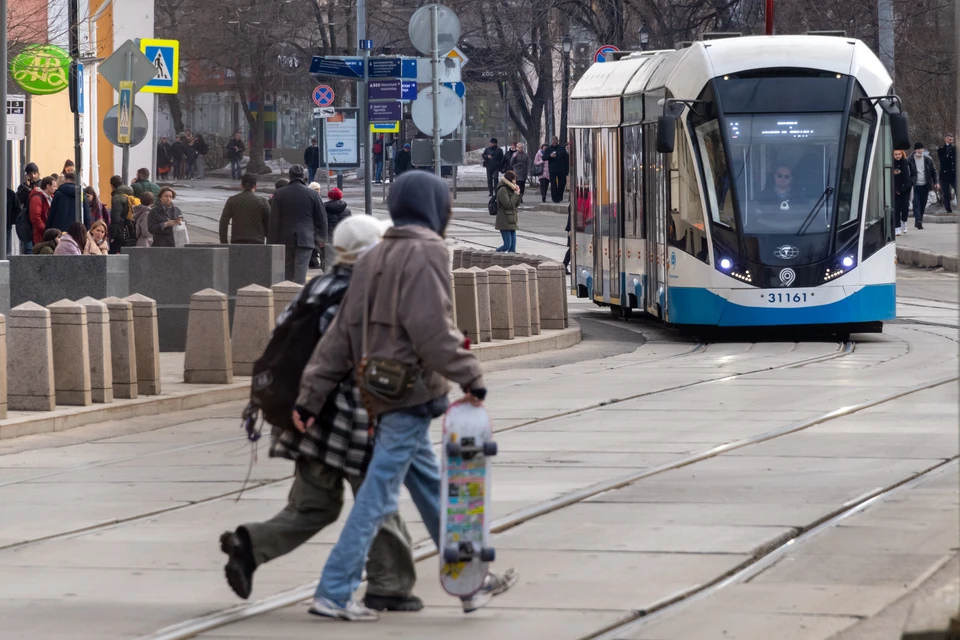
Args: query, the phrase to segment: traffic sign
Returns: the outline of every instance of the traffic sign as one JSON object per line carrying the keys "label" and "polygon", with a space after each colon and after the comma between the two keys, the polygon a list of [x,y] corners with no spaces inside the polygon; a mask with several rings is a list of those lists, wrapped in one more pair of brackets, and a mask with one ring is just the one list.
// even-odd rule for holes
{"label": "traffic sign", "polygon": [[399,121],[402,117],[402,103],[398,101],[393,101],[389,102],[370,102],[368,106],[369,122],[386,122]]}
{"label": "traffic sign", "polygon": [[456,45],[450,52],[447,56],[448,58],[459,59],[461,62],[461,67],[466,65],[469,61],[469,57]]}
{"label": "traffic sign", "polygon": [[359,57],[327,57],[316,56],[312,58],[310,69],[310,73],[320,75],[344,77],[355,79],[363,77],[363,58]]}
{"label": "traffic sign", "polygon": [[451,89],[456,93],[459,98],[464,98],[465,94],[465,84],[462,82],[449,82],[447,83],[443,83],[443,87],[444,86]]}
{"label": "traffic sign", "polygon": [[417,95],[417,84],[415,81],[387,80],[378,80],[374,81],[369,81],[369,100],[403,100],[408,101],[415,100]]}
{"label": "traffic sign", "polygon": [[23,140],[25,137],[25,120],[26,96],[22,94],[9,94],[7,97],[7,140]]}
{"label": "traffic sign", "polygon": [[71,112],[80,114],[84,114],[84,84],[83,65],[78,62],[71,61],[69,76],[69,100]]}
{"label": "traffic sign", "polygon": [[369,72],[368,74],[370,78],[399,78],[412,80],[418,78],[418,60],[414,58],[391,57],[385,58],[369,58]]}
{"label": "traffic sign", "polygon": [[[438,98],[439,106],[440,136],[446,135],[456,130],[460,125],[463,119],[463,104],[452,89],[441,86]],[[419,92],[417,100],[412,103],[411,114],[415,125],[424,133],[433,132],[433,92],[431,87],[426,87]]]}
{"label": "traffic sign", "polygon": [[117,141],[121,144],[130,144],[132,139],[133,125],[133,110],[134,82],[123,81],[118,93],[117,116]]}
{"label": "traffic sign", "polygon": [[[142,142],[146,137],[148,129],[148,123],[146,115],[140,107],[133,104],[133,128],[131,138],[130,147],[135,146]],[[113,145],[121,147],[121,143],[117,140],[118,124],[118,110],[117,105],[113,105],[107,112],[104,117],[102,124],[102,132]]]}
{"label": "traffic sign", "polygon": [[313,110],[313,115],[314,119],[324,119],[332,117],[336,114],[336,109],[331,106],[326,107],[315,107]]}
{"label": "traffic sign", "polygon": [[[99,64],[97,68],[99,74],[106,79],[115,90],[119,91],[121,81],[131,81],[135,83],[138,90],[145,90],[148,83],[157,76],[157,69],[151,60],[131,40],[127,40],[119,47],[104,61]],[[129,53],[131,60],[131,76],[127,76],[127,57]]]}
{"label": "traffic sign", "polygon": [[618,52],[620,49],[613,45],[603,45],[595,51],[594,62],[605,62],[610,54],[614,52]]}
{"label": "traffic sign", "polygon": [[154,39],[140,39],[141,50],[156,70],[156,76],[144,85],[137,83],[140,90],[148,93],[177,94],[179,86],[179,44],[178,40]]}
{"label": "traffic sign", "polygon": [[374,48],[373,44],[373,40],[369,39],[359,40],[359,49],[364,50],[371,50]]}
{"label": "traffic sign", "polygon": [[370,123],[370,133],[399,133],[400,127],[400,121],[393,121],[395,122],[377,123]]}
{"label": "traffic sign", "polygon": [[408,35],[413,45],[417,50],[425,55],[430,55],[433,48],[433,40],[431,18],[432,8],[436,6],[437,14],[436,24],[437,30],[437,41],[440,56],[445,56],[456,46],[461,34],[461,23],[456,13],[449,7],[438,4],[428,4],[417,9],[411,17],[408,26]]}
{"label": "traffic sign", "polygon": [[[452,83],[461,81],[461,61],[455,58],[446,57],[439,59],[438,70],[438,79],[440,83]],[[430,58],[419,58],[417,64],[417,81],[422,84],[432,83],[432,66]]]}
{"label": "traffic sign", "polygon": [[333,104],[335,95],[333,89],[327,85],[318,85],[314,90],[312,97],[315,104],[319,107],[325,107]]}

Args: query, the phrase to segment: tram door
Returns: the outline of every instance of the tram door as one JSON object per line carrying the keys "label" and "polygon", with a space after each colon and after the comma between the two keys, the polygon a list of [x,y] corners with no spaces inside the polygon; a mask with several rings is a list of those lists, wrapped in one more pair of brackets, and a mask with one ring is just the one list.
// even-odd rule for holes
{"label": "tram door", "polygon": [[619,142],[617,129],[604,128],[594,132],[594,141],[596,152],[596,175],[594,209],[599,219],[595,225],[594,280],[593,300],[617,305],[621,304],[621,224],[619,189]]}
{"label": "tram door", "polygon": [[665,173],[664,156],[656,151],[657,128],[656,124],[644,125],[644,154],[643,171],[645,206],[646,214],[644,218],[646,226],[646,263],[647,285],[644,289],[645,309],[649,313],[663,319],[665,314],[667,289],[666,284],[666,194],[667,181]]}

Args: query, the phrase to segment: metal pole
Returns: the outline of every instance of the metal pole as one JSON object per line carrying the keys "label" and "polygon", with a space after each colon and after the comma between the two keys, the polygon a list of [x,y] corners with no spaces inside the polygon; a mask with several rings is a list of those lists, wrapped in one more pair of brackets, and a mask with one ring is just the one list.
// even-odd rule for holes
{"label": "metal pole", "polygon": [[[8,11],[7,0],[0,0],[0,21],[4,26],[0,40],[0,69],[4,70],[2,82],[0,82],[0,102],[2,106],[0,110],[0,132],[3,132],[5,142],[7,135],[7,75],[6,71],[8,67],[7,44],[7,15]],[[3,179],[4,195],[9,187],[8,176],[9,159],[5,152],[6,146],[4,144],[4,153],[0,154],[0,175]],[[0,225],[0,260],[7,260],[7,236],[9,220],[6,224]]]}
{"label": "metal pole", "polygon": [[365,143],[363,162],[364,170],[364,206],[366,214],[372,215],[372,146],[369,122],[369,57],[370,53],[369,49],[363,48],[361,53],[361,41],[366,40],[366,0],[357,0],[357,25],[358,51],[363,57],[363,81],[359,91],[360,123],[362,127],[361,136]]}
{"label": "metal pole", "polygon": [[561,146],[565,145],[567,141],[568,100],[569,90],[569,81],[570,75],[569,71],[570,61],[570,53],[564,53],[561,112],[559,138]]}
{"label": "metal pole", "polygon": [[441,176],[441,163],[440,152],[441,146],[439,106],[439,54],[438,31],[438,8],[437,4],[432,4],[430,12],[431,22],[431,58],[432,80],[433,126],[434,168],[435,175]]}
{"label": "metal pole", "polygon": [[322,121],[323,137],[324,159],[324,169],[326,176],[326,183],[328,194],[331,189],[330,180],[328,144],[327,137],[327,119],[323,117]]}
{"label": "metal pole", "polygon": [[894,13],[893,0],[879,0],[878,7],[879,52],[881,60],[891,77],[895,82],[895,73],[894,56],[895,52],[894,33]]}
{"label": "metal pole", "polygon": [[[128,183],[129,174],[130,144],[122,144],[122,154],[121,177],[124,185]],[[125,56],[126,68],[125,80],[132,81],[132,55],[129,51]],[[133,100],[133,95],[137,89],[135,85],[131,92],[131,103]],[[130,129],[133,130],[133,122],[131,117]],[[131,116],[133,115],[132,103],[131,105]]]}
{"label": "metal pole", "polygon": [[[74,118],[74,156],[74,171],[77,193],[75,198],[76,214],[76,221],[83,223],[83,209],[84,197],[82,191],[81,169],[82,165],[82,147],[81,116],[78,103]],[[72,59],[72,69],[78,69],[80,54],[79,47],[79,13],[78,0],[69,0],[69,36],[70,52]]]}
{"label": "metal pole", "polygon": [[773,35],[774,31],[774,0],[766,0],[765,7],[765,35]]}

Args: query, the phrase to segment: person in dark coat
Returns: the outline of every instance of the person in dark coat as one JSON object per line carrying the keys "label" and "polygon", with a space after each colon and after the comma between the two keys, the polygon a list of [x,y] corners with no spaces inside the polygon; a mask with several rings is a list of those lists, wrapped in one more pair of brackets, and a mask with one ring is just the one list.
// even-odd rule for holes
{"label": "person in dark coat", "polygon": [[174,227],[184,224],[181,211],[173,203],[176,193],[171,187],[162,187],[160,193],[159,201],[151,211],[148,218],[148,225],[149,231],[153,238],[152,247],[176,247],[174,235]]}
{"label": "person in dark coat", "polygon": [[947,133],[944,137],[944,145],[938,148],[937,152],[939,163],[939,174],[942,191],[945,210],[948,214],[952,212],[951,198],[957,196],[957,186],[956,151],[954,143],[954,138],[952,133]]}
{"label": "person in dark coat", "polygon": [[554,203],[558,203],[562,202],[566,185],[567,177],[569,173],[569,157],[568,152],[565,146],[561,146],[557,137],[554,137],[551,146],[546,150],[545,154],[548,159],[548,166],[551,179],[551,198]]}
{"label": "person in dark coat", "polygon": [[228,143],[225,150],[227,159],[230,160],[232,179],[241,179],[241,169],[240,165],[243,159],[243,154],[246,148],[242,140],[242,136],[240,132],[236,132],[233,138]]}
{"label": "person in dark coat", "polygon": [[320,165],[320,150],[319,150],[317,138],[311,138],[311,145],[304,151],[304,163],[308,170],[308,181],[313,183],[317,171]]}
{"label": "person in dark coat", "polygon": [[144,193],[148,191],[152,193],[156,199],[159,196],[160,186],[150,180],[150,171],[146,168],[140,168],[137,172],[137,176],[131,186],[133,194],[136,198],[141,199]]}
{"label": "person in dark coat", "polygon": [[285,276],[287,280],[301,284],[305,284],[310,260],[319,238],[328,238],[328,225],[324,206],[320,195],[306,185],[306,169],[300,165],[292,165],[288,172],[290,183],[276,192],[270,203],[270,217],[268,231],[268,244],[282,244],[286,247],[285,258]]}
{"label": "person in dark coat", "polygon": [[915,224],[915,229],[923,230],[923,217],[929,194],[931,190],[939,190],[938,176],[933,161],[925,152],[925,148],[923,142],[916,142],[914,146],[914,154],[907,160],[915,165],[916,175],[913,191],[913,208]]}
{"label": "person in dark coat", "polygon": [[411,147],[409,143],[405,143],[400,151],[398,151],[394,159],[394,172],[395,176],[398,176],[412,168],[411,152],[410,151]]}
{"label": "person in dark coat", "polygon": [[227,236],[228,226],[232,223],[232,232],[229,243],[234,244],[264,244],[269,222],[270,208],[266,200],[256,195],[257,177],[253,174],[246,173],[241,180],[242,192],[227,199],[219,223],[219,235],[221,244],[228,244]]}
{"label": "person in dark coat", "polygon": [[530,171],[531,163],[530,157],[526,152],[524,143],[518,143],[516,146],[516,151],[510,159],[510,165],[509,169],[513,170],[516,175],[516,183],[520,190],[520,202],[522,203],[526,185]]}
{"label": "person in dark coat", "polygon": [[911,190],[916,180],[916,168],[914,164],[908,161],[906,152],[901,150],[895,150],[893,166],[895,201],[893,221],[897,236],[907,232],[907,221],[909,217],[909,210]]}
{"label": "person in dark coat", "polygon": [[48,215],[46,228],[67,229],[76,221],[76,203],[79,196],[83,202],[83,212],[82,216],[84,225],[89,226],[91,222],[89,206],[82,197],[80,191],[75,183],[75,174],[67,172],[64,176],[64,182],[57,190],[53,197]]}
{"label": "person in dark coat", "polygon": [[40,175],[38,166],[31,162],[26,165],[24,169],[24,177],[22,183],[18,186],[16,194],[22,209],[26,211],[30,193],[40,182]]}
{"label": "person in dark coat", "polygon": [[173,178],[170,174],[172,165],[171,145],[169,143],[168,138],[164,135],[157,144],[156,161],[156,168],[158,179]]}
{"label": "person in dark coat", "polygon": [[503,162],[504,156],[503,150],[498,146],[498,142],[496,138],[491,138],[488,146],[482,153],[483,166],[486,170],[487,177],[488,195],[492,197],[499,182],[499,170]]}
{"label": "person in dark coat", "polygon": [[7,188],[6,216],[7,230],[7,254],[11,252],[12,240],[15,234],[14,227],[23,210],[16,193],[11,189]]}
{"label": "person in dark coat", "polygon": [[182,137],[178,136],[174,140],[170,148],[170,155],[172,163],[172,177],[177,180],[182,179],[185,173],[184,152],[186,144]]}
{"label": "person in dark coat", "polygon": [[343,192],[338,188],[335,187],[328,192],[328,199],[324,206],[326,211],[329,237],[332,237],[334,231],[337,225],[352,214],[343,200]]}

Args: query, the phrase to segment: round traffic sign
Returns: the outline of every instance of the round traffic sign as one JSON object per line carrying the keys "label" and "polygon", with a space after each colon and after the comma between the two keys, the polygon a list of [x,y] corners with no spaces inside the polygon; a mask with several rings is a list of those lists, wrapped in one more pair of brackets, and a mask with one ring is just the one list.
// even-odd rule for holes
{"label": "round traffic sign", "polygon": [[610,53],[616,52],[620,49],[613,45],[604,45],[599,48],[596,52],[594,58],[594,62],[605,62]]}
{"label": "round traffic sign", "polygon": [[[133,106],[133,124],[131,136],[130,147],[135,146],[142,142],[146,137],[148,130],[148,123],[146,115],[140,107],[135,104]],[[104,134],[113,145],[118,146],[122,146],[118,141],[117,137],[118,131],[118,107],[115,105],[108,110],[103,119],[102,130]]]}
{"label": "round traffic sign", "polygon": [[[439,121],[440,135],[446,135],[456,130],[460,125],[463,119],[463,111],[461,99],[457,95],[455,91],[445,86],[441,86],[438,99],[440,116]],[[419,91],[417,99],[411,104],[411,115],[415,125],[423,133],[433,133],[433,94],[432,87],[428,87]]]}
{"label": "round traffic sign", "polygon": [[316,105],[320,107],[325,107],[333,104],[335,96],[333,89],[327,85],[318,85],[314,90],[312,97]]}
{"label": "round traffic sign", "polygon": [[422,6],[415,11],[410,19],[408,27],[408,34],[412,44],[419,52],[429,56],[432,51],[431,7],[437,7],[437,23],[439,55],[444,57],[453,50],[461,35],[461,23],[455,12],[448,7],[435,3]]}

